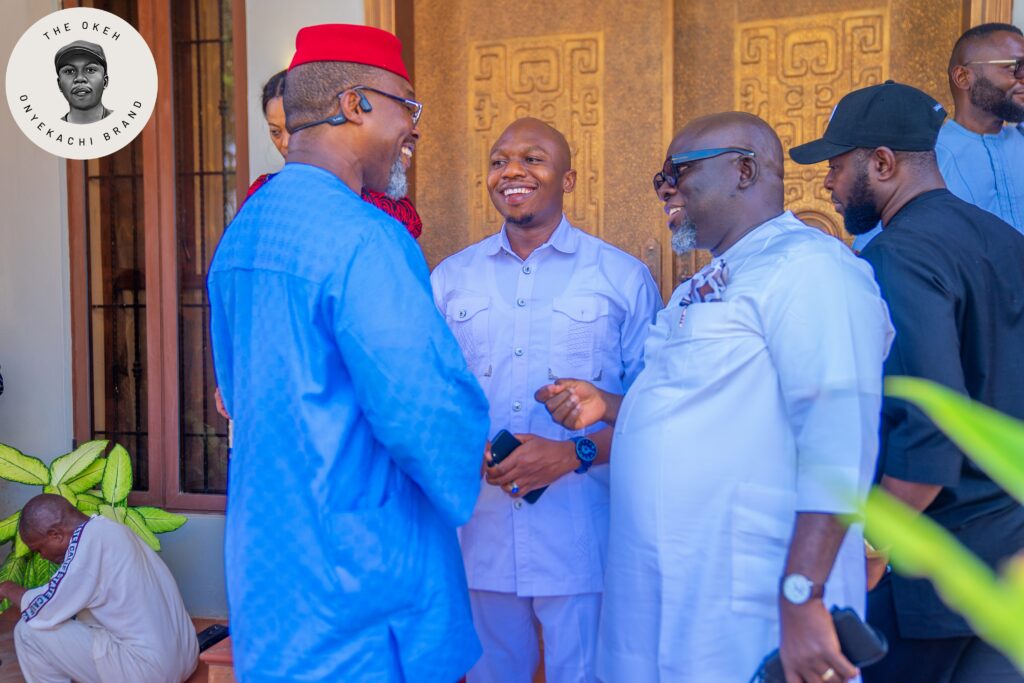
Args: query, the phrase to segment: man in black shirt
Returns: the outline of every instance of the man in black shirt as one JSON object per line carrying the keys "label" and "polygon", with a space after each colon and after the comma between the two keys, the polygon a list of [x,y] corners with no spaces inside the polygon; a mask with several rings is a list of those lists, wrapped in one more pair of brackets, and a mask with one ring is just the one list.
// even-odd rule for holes
{"label": "man in black shirt", "polygon": [[[830,161],[825,185],[851,234],[867,232],[881,219],[884,229],[861,254],[874,267],[877,281],[888,304],[897,336],[885,366],[885,376],[908,375],[933,380],[1014,417],[1024,418],[1024,237],[997,217],[957,198],[946,189],[932,150],[946,112],[931,97],[911,87],[890,81],[850,93],[839,103],[822,139],[791,149],[792,159],[803,164]],[[939,523],[993,568],[1024,547],[1024,508],[986,476],[916,407],[888,397],[883,404],[878,476],[881,487]],[[1008,660],[974,635],[966,621],[943,604],[930,583],[889,573],[869,595],[868,620],[888,637],[891,652],[880,664],[863,669],[864,682],[937,683],[1024,681]]]}

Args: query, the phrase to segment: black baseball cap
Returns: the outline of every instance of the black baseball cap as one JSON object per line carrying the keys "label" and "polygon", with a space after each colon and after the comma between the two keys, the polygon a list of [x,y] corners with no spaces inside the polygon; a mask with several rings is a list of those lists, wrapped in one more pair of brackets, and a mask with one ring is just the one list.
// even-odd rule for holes
{"label": "black baseball cap", "polygon": [[859,148],[887,147],[895,151],[925,151],[934,149],[938,133],[947,114],[942,105],[925,93],[913,87],[889,81],[854,91],[843,97],[835,108],[822,138],[790,149],[790,156],[797,164],[815,164]]}
{"label": "black baseball cap", "polygon": [[80,53],[86,54],[94,59],[106,69],[107,65],[103,48],[99,45],[94,43],[82,40],[78,40],[64,46],[58,50],[54,59],[55,67],[58,71],[62,65],[63,59],[73,54]]}

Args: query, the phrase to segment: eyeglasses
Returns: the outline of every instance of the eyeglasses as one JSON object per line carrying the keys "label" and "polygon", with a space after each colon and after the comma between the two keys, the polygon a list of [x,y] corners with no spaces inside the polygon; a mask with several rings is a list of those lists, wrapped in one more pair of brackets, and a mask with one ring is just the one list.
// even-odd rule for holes
{"label": "eyeglasses", "polygon": [[423,108],[423,104],[419,102],[398,96],[364,85],[359,85],[351,88],[354,91],[367,91],[376,93],[403,104],[410,112],[412,119],[413,125],[417,124],[421,116]]}
{"label": "eyeglasses", "polygon": [[676,187],[678,180],[680,167],[686,166],[695,162],[712,158],[728,153],[736,153],[745,157],[756,158],[755,151],[736,147],[729,147],[725,148],[712,148],[680,153],[672,155],[667,159],[662,170],[653,177],[654,192],[659,193],[663,185],[668,183],[670,187]]}
{"label": "eyeglasses", "polygon": [[972,61],[966,62],[963,66],[974,64],[985,64],[1009,66],[1013,65],[1013,77],[1016,79],[1020,79],[1024,78],[1024,58],[1017,58],[1015,59],[987,60],[983,61]]}

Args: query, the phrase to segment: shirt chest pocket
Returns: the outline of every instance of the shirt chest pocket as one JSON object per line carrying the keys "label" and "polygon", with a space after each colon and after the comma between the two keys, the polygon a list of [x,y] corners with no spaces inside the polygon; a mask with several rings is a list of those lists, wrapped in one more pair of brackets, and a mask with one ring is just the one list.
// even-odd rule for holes
{"label": "shirt chest pocket", "polygon": [[478,378],[489,377],[491,373],[489,342],[489,326],[490,298],[483,296],[453,298],[447,302],[445,312],[446,320],[463,353],[469,368]]}
{"label": "shirt chest pocket", "polygon": [[601,379],[601,345],[609,336],[609,301],[597,296],[556,297],[552,302],[552,311],[549,379],[565,378],[576,378],[594,381]]}

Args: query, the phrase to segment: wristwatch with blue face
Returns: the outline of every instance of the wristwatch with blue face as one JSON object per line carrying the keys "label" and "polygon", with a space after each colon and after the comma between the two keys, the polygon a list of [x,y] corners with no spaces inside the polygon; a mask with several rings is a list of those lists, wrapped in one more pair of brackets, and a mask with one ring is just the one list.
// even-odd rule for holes
{"label": "wristwatch with blue face", "polygon": [[575,444],[575,453],[580,463],[579,467],[574,472],[581,474],[586,473],[593,463],[598,453],[597,445],[590,439],[584,436],[578,436],[571,439]]}

